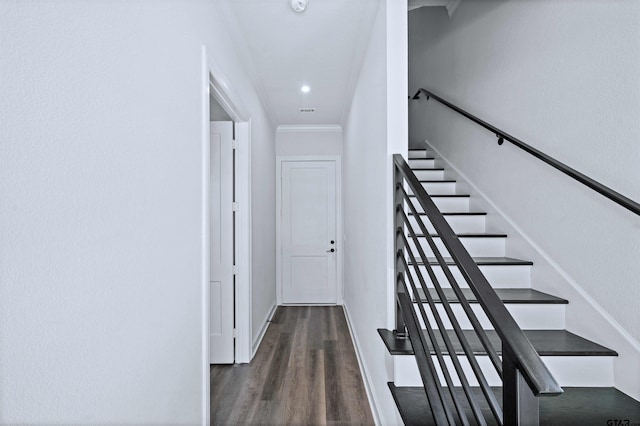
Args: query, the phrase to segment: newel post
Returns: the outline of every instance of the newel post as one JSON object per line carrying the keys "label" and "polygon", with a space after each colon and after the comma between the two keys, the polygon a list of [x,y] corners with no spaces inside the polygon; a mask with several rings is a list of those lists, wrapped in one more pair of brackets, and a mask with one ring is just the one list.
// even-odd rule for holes
{"label": "newel post", "polygon": [[515,359],[511,351],[503,344],[502,354],[503,370],[503,404],[504,424],[509,425],[520,426],[539,425],[539,400],[534,394],[522,375],[516,364]]}
{"label": "newel post", "polygon": [[401,238],[404,227],[402,214],[403,204],[403,195],[401,190],[403,179],[401,172],[395,163],[395,159],[392,159],[394,174],[393,186],[394,196],[393,208],[394,222],[393,228],[394,238],[394,295],[396,299],[395,308],[395,334],[399,337],[407,337],[406,325],[402,314],[400,305],[397,296],[399,291],[405,291],[398,284],[399,280],[405,273],[402,259],[404,255],[403,247],[403,243]]}

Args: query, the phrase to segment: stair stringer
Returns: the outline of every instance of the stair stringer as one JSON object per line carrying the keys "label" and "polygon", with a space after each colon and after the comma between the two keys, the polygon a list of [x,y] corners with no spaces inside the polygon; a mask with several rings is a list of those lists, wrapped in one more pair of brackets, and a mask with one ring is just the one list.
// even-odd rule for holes
{"label": "stair stringer", "polygon": [[446,167],[446,175],[458,180],[458,188],[471,195],[470,208],[487,212],[487,231],[498,231],[508,234],[506,250],[509,255],[533,261],[531,288],[557,296],[568,300],[565,321],[566,329],[585,338],[614,349],[619,355],[613,360],[614,386],[631,397],[640,401],[640,383],[637,379],[640,375],[640,344],[558,264],[500,208],[462,172],[454,166],[436,149],[425,140],[425,148],[434,153],[437,165]]}

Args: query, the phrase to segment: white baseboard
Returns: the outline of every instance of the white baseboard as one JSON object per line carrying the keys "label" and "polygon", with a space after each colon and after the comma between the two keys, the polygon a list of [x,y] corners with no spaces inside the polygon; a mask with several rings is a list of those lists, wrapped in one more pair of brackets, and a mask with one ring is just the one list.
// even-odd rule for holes
{"label": "white baseboard", "polygon": [[[434,152],[458,175],[512,228],[535,251],[540,258],[550,266],[562,280],[553,282],[557,285],[564,285],[563,289],[558,289],[561,293],[556,295],[567,299],[572,310],[567,312],[566,322],[568,330],[617,351],[619,355],[614,362],[614,386],[621,391],[635,399],[640,401],[640,384],[633,372],[640,371],[638,364],[640,357],[640,344],[556,262],[498,206],[464,174],[427,141],[425,141],[426,148]],[[547,288],[539,288],[532,283],[536,289],[543,291],[555,291]]]}
{"label": "white baseboard", "polygon": [[379,404],[375,395],[371,381],[371,377],[362,357],[361,356],[361,349],[357,337],[354,332],[346,303],[342,305],[345,315],[346,320],[355,350],[356,355],[364,383],[367,396],[374,420],[376,425],[382,425],[380,414],[378,410]]}
{"label": "white baseboard", "polygon": [[251,360],[254,357],[260,345],[262,340],[273,317],[276,309],[278,305],[274,303],[266,317],[261,328],[260,332],[258,336],[253,343],[252,347]]}

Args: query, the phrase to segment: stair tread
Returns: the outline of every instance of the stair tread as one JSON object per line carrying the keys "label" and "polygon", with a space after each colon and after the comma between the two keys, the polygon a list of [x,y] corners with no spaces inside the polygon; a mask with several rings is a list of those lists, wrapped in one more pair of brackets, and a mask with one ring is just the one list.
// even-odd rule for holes
{"label": "stair tread", "polygon": [[457,180],[449,179],[440,179],[438,180],[428,179],[426,180],[419,180],[420,183],[455,183],[456,181]]}
{"label": "stair tread", "polygon": [[[544,426],[559,425],[570,426],[607,425],[610,419],[626,419],[630,420],[629,424],[637,424],[640,420],[640,403],[616,389],[611,387],[564,387],[564,394],[553,397],[539,398],[539,425]],[[434,425],[424,388],[420,387],[398,387],[389,381],[389,387],[405,425]],[[496,424],[484,399],[481,395],[480,388],[473,388],[473,393],[477,395],[483,413],[489,424]],[[502,388],[491,388],[498,400],[502,399]],[[460,392],[461,399],[466,401]],[[628,424],[623,422],[615,424]],[[471,413],[468,418],[472,419]],[[456,390],[462,392],[461,388]]]}
{"label": "stair tread", "polygon": [[[460,238],[507,238],[507,234],[491,233],[457,233],[456,236]],[[416,237],[421,238],[425,238],[425,234],[416,234]],[[436,238],[440,238],[440,235],[436,234],[430,234],[431,237]]]}
{"label": "stair tread", "polygon": [[[494,290],[502,302],[506,304],[568,304],[567,300],[545,293],[533,289],[525,288],[502,288]],[[459,303],[456,295],[453,289],[449,288],[442,288],[447,301],[451,303]],[[472,290],[468,288],[462,288],[463,296],[471,303],[479,303]],[[436,303],[441,303],[437,290],[432,287],[429,292]],[[426,303],[427,300],[422,289],[417,289],[422,301]]]}
{"label": "stair tread", "polygon": [[[522,330],[540,356],[617,356],[617,352],[565,330]],[[392,330],[377,329],[391,355],[413,355],[413,350],[409,339],[397,338]],[[481,355],[486,353],[474,330],[462,330],[474,354]],[[495,330],[485,330],[490,342],[499,354],[501,353],[501,340]],[[453,330],[446,330],[451,339],[456,353],[460,355],[465,354]],[[439,347],[446,352],[446,348],[440,334],[436,332],[436,338],[439,342]]]}
{"label": "stair tread", "polygon": [[426,170],[431,171],[443,171],[446,169],[439,167],[412,167],[411,170],[416,171],[422,171]]}
{"label": "stair tread", "polygon": [[[533,265],[533,262],[525,260],[518,259],[507,257],[473,257],[474,262],[478,265]],[[437,259],[433,257],[429,257],[428,260],[430,265],[438,265]],[[446,257],[444,259],[447,265],[456,265],[452,258]],[[418,265],[423,265],[423,262],[418,262]],[[409,262],[410,266],[413,262]]]}
{"label": "stair tread", "polygon": [[[468,194],[433,194],[435,195],[430,195],[431,198],[439,198],[454,197],[458,198],[463,197],[468,198],[471,196]],[[409,197],[417,197],[413,194],[409,194]]]}
{"label": "stair tread", "polygon": [[[443,217],[444,216],[485,216],[488,214],[485,212],[442,212]],[[424,216],[427,214],[423,212],[418,212],[420,216]],[[413,212],[409,212],[409,216],[413,216]]]}

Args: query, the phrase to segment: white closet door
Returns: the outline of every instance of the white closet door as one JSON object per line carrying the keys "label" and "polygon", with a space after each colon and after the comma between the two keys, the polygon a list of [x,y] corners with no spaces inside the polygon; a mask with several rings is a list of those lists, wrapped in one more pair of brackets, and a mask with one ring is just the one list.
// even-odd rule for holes
{"label": "white closet door", "polygon": [[210,257],[210,323],[209,328],[210,364],[225,364],[234,362],[234,340],[233,331],[234,325],[233,246],[233,129],[233,122],[212,122],[210,136],[210,181],[211,199],[210,212],[211,218],[210,241],[211,248]]}

